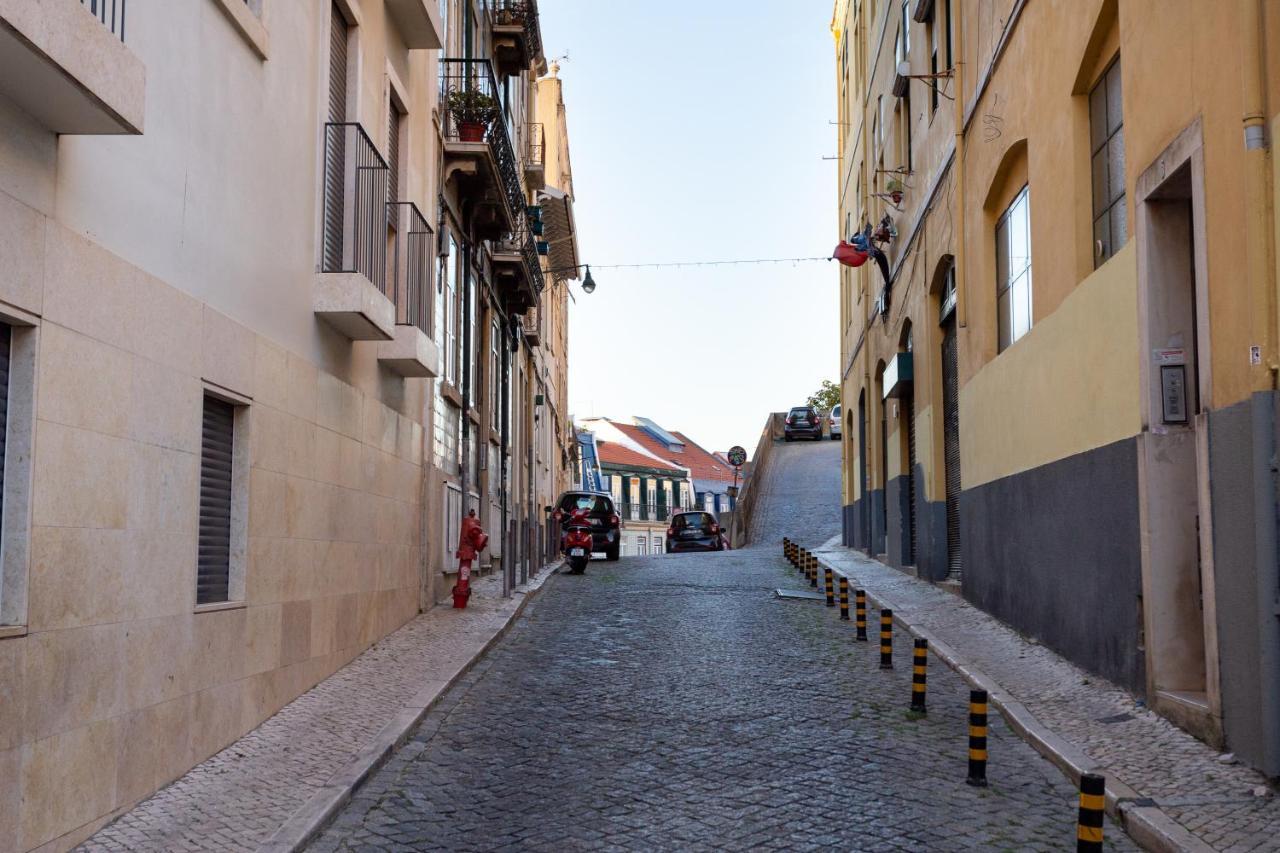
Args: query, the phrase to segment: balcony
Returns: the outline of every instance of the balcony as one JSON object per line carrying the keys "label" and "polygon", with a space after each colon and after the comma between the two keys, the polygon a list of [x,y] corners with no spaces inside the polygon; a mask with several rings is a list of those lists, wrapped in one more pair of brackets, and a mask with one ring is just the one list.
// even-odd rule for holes
{"label": "balcony", "polygon": [[442,47],[443,28],[436,0],[386,0],[385,5],[408,49],[438,49]]}
{"label": "balcony", "polygon": [[674,514],[695,509],[694,507],[670,507],[665,504],[632,502],[621,502],[619,506],[619,515],[622,520],[659,522],[667,522]]}
{"label": "balcony", "polygon": [[545,133],[542,123],[530,123],[526,128],[523,162],[525,183],[530,191],[537,191],[545,188]]}
{"label": "balcony", "polygon": [[396,306],[387,292],[388,284],[388,243],[394,239],[387,202],[389,189],[389,168],[361,126],[355,123],[329,123],[324,126],[324,172],[322,256],[313,294],[315,315],[352,340],[395,340]]}
{"label": "balcony", "polygon": [[492,251],[492,267],[495,286],[507,312],[511,314],[521,314],[538,305],[544,282],[538,255],[532,238],[521,216],[519,228],[495,242]]}
{"label": "balcony", "polygon": [[441,60],[440,72],[442,113],[441,120],[444,153],[443,184],[454,188],[460,200],[473,210],[472,223],[478,238],[493,240],[515,230],[525,207],[525,190],[521,180],[521,167],[502,117],[500,90],[488,60],[446,58]]}
{"label": "balcony", "polygon": [[59,134],[140,134],[144,130],[146,67],[124,43],[126,0],[0,0],[0,96],[6,97],[50,131]]}
{"label": "balcony", "polygon": [[543,310],[541,302],[535,308],[524,315],[521,322],[523,338],[532,346],[540,346],[542,338]]}
{"label": "balcony", "polygon": [[536,0],[492,0],[489,13],[494,58],[498,72],[504,76],[515,76],[530,69],[531,65],[542,56],[539,18]]}
{"label": "balcony", "polygon": [[435,255],[434,233],[416,205],[409,202],[394,202],[387,205],[391,232],[388,263],[388,293],[395,305],[396,321],[393,340],[378,343],[378,361],[391,370],[405,377],[435,377],[439,375],[439,349],[430,336],[431,270]]}

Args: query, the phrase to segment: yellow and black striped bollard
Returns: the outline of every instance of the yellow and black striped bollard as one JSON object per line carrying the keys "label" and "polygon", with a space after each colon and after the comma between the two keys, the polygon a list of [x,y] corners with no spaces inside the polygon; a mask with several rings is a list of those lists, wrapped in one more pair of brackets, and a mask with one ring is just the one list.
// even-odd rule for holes
{"label": "yellow and black striped bollard", "polygon": [[824,576],[826,606],[831,607],[835,606],[834,580],[834,574],[831,568],[823,566]]}
{"label": "yellow and black striped bollard", "polygon": [[910,710],[922,714],[927,713],[926,702],[926,691],[928,644],[927,639],[914,639],[913,658],[912,691]]}
{"label": "yellow and black striped bollard", "polygon": [[987,692],[983,690],[972,690],[970,694],[969,725],[968,774],[967,784],[977,787],[986,787],[987,739]]}
{"label": "yellow and black striped bollard", "polygon": [[892,654],[892,628],[893,622],[891,609],[882,609],[880,617],[880,661],[879,668],[884,671],[893,669]]}
{"label": "yellow and black striped bollard", "polygon": [[866,602],[866,591],[862,589],[855,590],[855,614],[856,640],[861,641],[867,641],[867,628],[866,617],[867,613]]}
{"label": "yellow and black striped bollard", "polygon": [[788,539],[784,541],[784,556],[788,562],[794,565],[794,561],[793,548],[794,544]]}
{"label": "yellow and black striped bollard", "polygon": [[847,577],[840,575],[838,582],[840,615],[840,619],[844,621],[849,621],[849,585]]}
{"label": "yellow and black striped bollard", "polygon": [[1100,853],[1103,849],[1103,841],[1105,810],[1105,778],[1100,773],[1083,773],[1080,779],[1079,805],[1077,835],[1077,853]]}
{"label": "yellow and black striped bollard", "polygon": [[808,557],[809,579],[811,587],[818,587],[818,562],[816,556],[809,552]]}
{"label": "yellow and black striped bollard", "polygon": [[783,537],[782,544],[783,553],[785,558],[789,555],[790,541],[788,537]]}

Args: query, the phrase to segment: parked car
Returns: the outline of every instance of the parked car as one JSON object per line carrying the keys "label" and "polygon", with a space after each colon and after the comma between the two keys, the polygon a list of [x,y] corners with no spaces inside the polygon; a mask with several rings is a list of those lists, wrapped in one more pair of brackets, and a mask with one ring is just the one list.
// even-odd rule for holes
{"label": "parked car", "polygon": [[842,437],[842,404],[836,404],[829,414],[828,419],[829,433],[831,440],[840,440]]}
{"label": "parked car", "polygon": [[619,560],[621,519],[615,507],[612,495],[608,493],[582,490],[571,490],[563,493],[557,501],[553,516],[560,528],[561,551],[564,547],[565,525],[576,509],[585,509],[592,525],[592,551],[605,553],[607,561]]}
{"label": "parked car", "polygon": [[677,513],[673,516],[667,534],[666,553],[676,553],[698,551],[723,551],[725,546],[720,527],[714,516],[710,512],[700,511],[687,511]]}
{"label": "parked car", "polygon": [[822,420],[814,409],[808,406],[793,407],[786,417],[784,427],[784,439],[789,442],[798,437],[802,437],[812,440],[821,440],[823,436]]}

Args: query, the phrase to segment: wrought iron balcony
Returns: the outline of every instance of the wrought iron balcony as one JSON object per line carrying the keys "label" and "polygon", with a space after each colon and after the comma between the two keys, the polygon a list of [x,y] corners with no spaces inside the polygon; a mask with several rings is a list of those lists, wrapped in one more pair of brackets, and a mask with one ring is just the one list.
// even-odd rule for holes
{"label": "wrought iron balcony", "polygon": [[531,123],[526,126],[524,149],[524,173],[525,181],[530,191],[542,190],[546,186],[545,175],[545,133],[542,123]]}
{"label": "wrought iron balcony", "polygon": [[494,243],[493,250],[493,268],[495,283],[510,312],[520,314],[537,305],[545,284],[535,244],[522,216],[516,230],[505,235]]}
{"label": "wrought iron balcony", "polygon": [[441,124],[445,150],[444,179],[460,183],[463,193],[473,195],[478,207],[489,211],[477,224],[482,234],[493,240],[502,233],[515,230],[526,203],[525,191],[521,178],[521,164],[512,144],[502,112],[502,91],[496,82],[491,64],[487,60],[443,58],[440,65],[442,120]]}
{"label": "wrought iron balcony", "polygon": [[322,271],[327,273],[360,272],[382,293],[387,293],[387,255],[384,244],[389,225],[387,200],[390,174],[387,164],[359,123],[327,123],[325,127],[324,162],[324,223]]}
{"label": "wrought iron balcony", "polygon": [[389,204],[389,217],[394,233],[393,249],[389,264],[389,293],[397,307],[397,325],[413,325],[430,335],[430,284],[435,234],[416,204],[409,202],[394,202]]}
{"label": "wrought iron balcony", "polygon": [[622,520],[664,522],[669,521],[672,516],[680,512],[695,509],[694,507],[666,506],[667,504],[631,502],[622,502],[619,506],[619,515]]}
{"label": "wrought iron balcony", "polygon": [[436,377],[439,373],[439,352],[437,343],[430,338],[431,273],[434,256],[434,233],[416,205],[409,202],[392,202],[387,204],[391,229],[388,264],[389,292],[395,304],[395,319],[394,340],[378,344],[378,361],[405,377]]}
{"label": "wrought iron balcony", "polygon": [[499,73],[505,76],[514,76],[528,70],[534,61],[543,54],[538,11],[536,0],[491,0],[489,13],[494,55]]}
{"label": "wrought iron balcony", "polygon": [[328,123],[324,125],[323,226],[319,267],[321,274],[315,301],[316,313],[353,340],[393,340],[396,317],[394,291],[388,294],[387,259],[399,255],[388,248],[393,237],[388,199],[391,170],[359,123]]}

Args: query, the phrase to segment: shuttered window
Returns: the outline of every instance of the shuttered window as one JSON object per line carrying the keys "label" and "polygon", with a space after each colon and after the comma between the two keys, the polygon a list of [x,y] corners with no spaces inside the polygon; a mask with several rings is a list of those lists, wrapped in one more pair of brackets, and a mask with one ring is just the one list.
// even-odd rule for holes
{"label": "shuttered window", "polygon": [[232,461],[234,422],[234,406],[221,400],[206,395],[204,399],[200,482],[199,525],[197,561],[197,605],[229,601],[231,537]]}
{"label": "shuttered window", "polygon": [[[343,241],[345,138],[342,127],[326,129],[325,155],[324,266],[326,270],[335,271],[343,268]],[[348,24],[336,4],[331,7],[331,29],[328,104],[328,123],[345,123],[347,116],[347,66]]]}
{"label": "shuttered window", "polygon": [[400,172],[400,132],[402,117],[394,102],[388,102],[388,117],[387,164],[389,168],[388,193],[388,201],[393,203],[400,200],[399,182]]}

